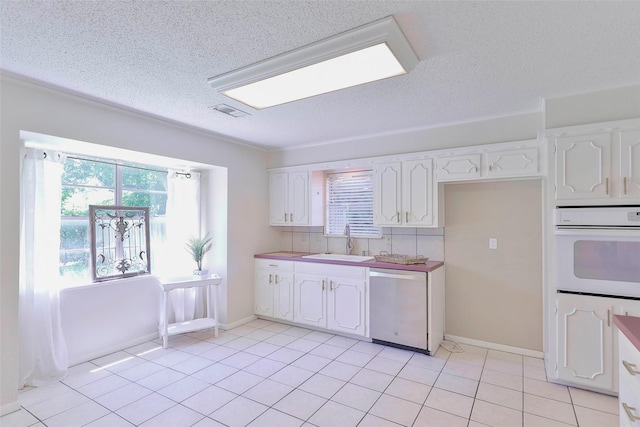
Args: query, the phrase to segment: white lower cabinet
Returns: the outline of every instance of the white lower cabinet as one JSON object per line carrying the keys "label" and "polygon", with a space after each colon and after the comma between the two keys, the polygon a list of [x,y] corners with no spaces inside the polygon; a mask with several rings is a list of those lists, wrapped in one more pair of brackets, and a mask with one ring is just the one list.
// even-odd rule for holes
{"label": "white lower cabinet", "polygon": [[368,268],[364,267],[359,267],[298,262],[295,268],[294,291],[294,322],[359,336],[368,336],[367,317]]}
{"label": "white lower cabinet", "polygon": [[255,262],[255,314],[291,321],[293,320],[293,262],[276,260],[258,259]]}
{"label": "white lower cabinet", "polygon": [[640,352],[629,340],[622,332],[618,331],[619,351],[619,363],[618,367],[619,373],[619,427],[640,427]]}
{"label": "white lower cabinet", "polygon": [[367,296],[369,282],[368,268],[362,267],[263,259],[255,259],[255,315],[284,320],[352,335],[369,337],[368,323]]}
{"label": "white lower cabinet", "polygon": [[557,317],[556,321],[558,342],[557,357],[557,378],[564,382],[608,392],[618,392],[618,354],[616,330],[613,321],[613,314],[623,314],[638,315],[640,311],[640,301],[594,296],[567,294],[557,294]]}
{"label": "white lower cabinet", "polygon": [[297,323],[326,328],[327,326],[327,304],[326,277],[315,274],[309,274],[297,273],[294,282],[294,302],[295,310],[294,321]]}
{"label": "white lower cabinet", "polygon": [[606,390],[614,390],[613,359],[613,338],[612,315],[614,304],[611,299],[588,296],[576,295],[558,294],[557,305],[558,351],[558,378],[573,383]]}

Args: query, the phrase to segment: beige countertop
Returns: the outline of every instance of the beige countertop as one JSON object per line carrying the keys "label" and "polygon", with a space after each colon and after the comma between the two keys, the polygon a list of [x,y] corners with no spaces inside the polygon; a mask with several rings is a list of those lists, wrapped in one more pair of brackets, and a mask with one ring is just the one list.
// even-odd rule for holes
{"label": "beige countertop", "polygon": [[636,348],[640,353],[640,317],[620,315],[614,315],[614,323],[619,329],[629,340]]}
{"label": "beige countertop", "polygon": [[413,264],[407,265],[373,261],[358,262],[331,260],[323,260],[302,257],[313,253],[295,252],[280,251],[254,255],[255,258],[272,259],[286,260],[300,262],[307,262],[329,264],[345,265],[358,266],[381,269],[388,269],[403,270],[425,272],[430,272],[444,265],[444,261],[435,261],[429,260],[424,264]]}

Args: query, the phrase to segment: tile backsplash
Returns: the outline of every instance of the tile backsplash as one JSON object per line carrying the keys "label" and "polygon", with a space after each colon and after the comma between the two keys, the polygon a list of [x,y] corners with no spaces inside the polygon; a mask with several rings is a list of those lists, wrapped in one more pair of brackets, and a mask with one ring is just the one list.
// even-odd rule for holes
{"label": "tile backsplash", "polygon": [[[351,254],[360,255],[364,252],[369,255],[379,255],[383,250],[391,254],[397,254],[413,256],[421,255],[432,260],[444,261],[444,228],[427,229],[423,228],[401,228],[383,227],[381,238],[352,238],[354,246]],[[345,253],[346,237],[339,236],[328,237],[323,234],[323,227],[282,227],[279,250],[288,251],[319,253]]]}

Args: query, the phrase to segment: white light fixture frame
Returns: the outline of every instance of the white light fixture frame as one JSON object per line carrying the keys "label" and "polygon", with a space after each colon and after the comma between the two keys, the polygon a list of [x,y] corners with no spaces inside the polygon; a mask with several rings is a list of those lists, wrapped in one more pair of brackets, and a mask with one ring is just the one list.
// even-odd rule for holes
{"label": "white light fixture frame", "polygon": [[[401,74],[405,74],[412,70],[418,63],[419,59],[411,47],[394,18],[391,16],[337,35],[233,71],[207,79],[208,84],[217,91],[230,97],[226,92],[273,77],[378,45],[385,44],[404,71],[400,73],[378,78],[376,80]],[[259,109],[284,103],[262,106],[256,106],[231,97],[255,109]],[[307,98],[308,94],[285,102]],[[340,89],[340,88],[321,92],[325,93]],[[364,81],[350,86],[368,82]]]}

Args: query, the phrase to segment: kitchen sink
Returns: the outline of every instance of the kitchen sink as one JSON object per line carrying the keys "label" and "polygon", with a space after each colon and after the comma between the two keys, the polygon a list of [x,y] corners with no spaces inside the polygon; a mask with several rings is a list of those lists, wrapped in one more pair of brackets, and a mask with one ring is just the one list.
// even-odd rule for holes
{"label": "kitchen sink", "polygon": [[345,261],[354,262],[360,262],[371,261],[375,259],[373,256],[348,255],[346,254],[334,254],[321,253],[315,254],[310,255],[302,256],[302,258],[316,259],[323,260]]}

